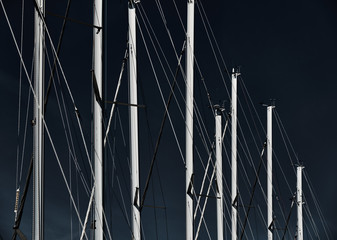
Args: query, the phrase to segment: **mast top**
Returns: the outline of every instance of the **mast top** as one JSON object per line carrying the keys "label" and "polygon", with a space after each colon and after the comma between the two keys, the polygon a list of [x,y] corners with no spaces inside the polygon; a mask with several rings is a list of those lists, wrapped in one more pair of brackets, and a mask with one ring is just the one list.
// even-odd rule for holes
{"label": "mast top", "polygon": [[241,75],[240,70],[240,66],[235,66],[237,67],[233,67],[232,70],[232,74],[236,74],[236,76],[237,76]]}
{"label": "mast top", "polygon": [[217,115],[221,115],[222,112],[225,111],[225,107],[223,106],[218,105],[220,104],[216,104],[212,107],[214,107],[215,113]]}
{"label": "mast top", "polygon": [[304,163],[299,163],[297,164],[293,164],[297,167],[299,167],[303,169],[306,167],[302,164]]}
{"label": "mast top", "polygon": [[129,0],[129,7],[134,8],[136,4],[140,3],[140,0]]}
{"label": "mast top", "polygon": [[275,103],[276,99],[269,99],[270,103],[269,104],[263,103],[265,102],[260,102],[260,104],[264,107],[270,107],[275,108]]}

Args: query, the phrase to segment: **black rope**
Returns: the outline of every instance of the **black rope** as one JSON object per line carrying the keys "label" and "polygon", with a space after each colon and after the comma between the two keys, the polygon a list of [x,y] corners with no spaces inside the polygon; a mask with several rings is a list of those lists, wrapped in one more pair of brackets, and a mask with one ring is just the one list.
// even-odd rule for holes
{"label": "black rope", "polygon": [[263,160],[263,156],[265,148],[267,143],[265,141],[263,147],[260,158],[260,160],[257,172],[256,173],[256,177],[254,182],[252,191],[248,207],[245,218],[240,237],[240,240],[242,240],[244,235],[245,228],[248,221],[248,217],[250,212],[251,206],[255,192],[257,182],[259,181],[259,175],[261,168]]}
{"label": "black rope", "polygon": [[180,61],[184,52],[185,48],[183,48],[180,55],[178,64],[173,81],[170,94],[166,103],[166,107],[164,115],[162,121],[159,134],[157,139],[155,148],[151,163],[150,169],[148,175],[145,186],[141,201],[140,210],[141,211],[144,205],[145,199],[149,185],[153,170],[154,165],[158,151],[165,123],[167,118],[169,105],[170,105],[174,92],[175,87],[177,82],[177,78],[180,68]]}
{"label": "black rope", "polygon": [[47,13],[46,11],[46,14],[56,17],[64,19],[66,21],[68,21],[80,24],[86,26],[93,28],[96,28],[98,33],[102,28],[102,27],[88,23],[78,20],[64,16],[53,13],[48,11]]}
{"label": "black rope", "polygon": [[283,234],[282,239],[283,240],[285,239],[285,236],[288,229],[288,225],[290,220],[291,215],[295,200],[295,195],[294,195],[291,200],[292,201],[291,204],[290,210],[287,218],[286,223]]}
{"label": "black rope", "polygon": [[252,117],[252,120],[258,137],[260,142],[262,142],[262,139],[258,130],[258,129],[254,116],[253,118],[253,114],[250,106],[251,105],[248,100],[247,97],[247,96],[249,97],[248,89],[246,87],[244,83],[243,79],[241,75],[239,75],[239,78],[242,80],[237,82],[242,86],[243,91],[242,92],[245,99],[246,103],[248,107],[249,112]]}
{"label": "black rope", "polygon": [[23,212],[23,207],[24,209],[25,202],[27,195],[28,189],[33,167],[33,157],[32,155],[31,159],[27,176],[23,194],[20,202],[20,206],[18,211],[18,215],[13,227],[14,231],[12,236],[12,240],[15,240],[18,233],[17,229],[18,230],[19,229]]}
{"label": "black rope", "polygon": [[57,47],[56,54],[53,65],[51,73],[49,80],[45,98],[44,107],[44,113],[46,112],[46,108],[48,101],[51,88],[54,78],[54,72],[55,74],[57,60],[56,60],[59,55],[64,34],[64,32],[66,24],[67,21],[66,21],[69,14],[70,4],[71,4],[71,0],[68,0],[67,6],[63,23],[59,39]]}

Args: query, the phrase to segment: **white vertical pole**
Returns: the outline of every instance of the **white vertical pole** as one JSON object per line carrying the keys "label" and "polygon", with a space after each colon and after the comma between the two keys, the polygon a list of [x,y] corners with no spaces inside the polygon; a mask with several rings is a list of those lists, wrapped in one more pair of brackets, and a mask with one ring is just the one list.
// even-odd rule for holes
{"label": "white vertical pole", "polygon": [[[97,88],[97,92],[93,91],[93,108],[94,114],[93,118],[94,122],[93,124],[94,132],[94,142],[93,147],[95,174],[95,220],[95,240],[103,240],[103,227],[104,223],[103,216],[103,118],[103,113],[102,109],[103,105],[103,101],[99,102],[102,98],[103,94],[103,78],[102,72],[103,50],[103,30],[94,28],[93,31],[93,41],[94,47],[93,52],[94,56],[93,63],[93,68],[94,80],[96,80]],[[94,11],[93,9],[94,17],[94,25],[102,27],[103,21],[103,0],[94,0]],[[99,93],[99,96],[94,95]]]}
{"label": "white vertical pole", "polygon": [[129,54],[129,69],[128,67],[129,75],[129,104],[133,104],[129,107],[130,129],[130,150],[131,172],[131,197],[132,205],[131,209],[132,229],[132,239],[136,240],[140,240],[141,236],[140,227],[140,213],[139,209],[140,205],[139,180],[139,167],[138,144],[138,109],[136,105],[138,104],[137,99],[137,75],[136,52],[136,22],[135,7],[135,3],[133,0],[129,2],[128,14],[129,28],[128,38],[129,38],[128,46]]}
{"label": "white vertical pole", "polygon": [[193,192],[193,185],[192,181],[193,173],[193,97],[193,88],[194,54],[194,0],[187,0],[187,26],[186,41],[187,45],[186,50],[186,111],[186,174],[186,240],[193,240]]}
{"label": "white vertical pole", "polygon": [[43,175],[44,165],[44,129],[43,120],[44,86],[44,24],[39,13],[44,14],[44,0],[36,0],[36,6],[39,10],[35,9],[35,28],[34,39],[35,50],[34,57],[35,55],[34,66],[34,88],[36,96],[34,103],[34,148],[34,187],[33,195],[34,193],[33,214],[33,234],[32,239],[37,240],[42,240],[44,237],[43,215],[44,216],[43,210],[44,206],[43,195],[43,181],[44,173]]}
{"label": "white vertical pole", "polygon": [[267,221],[268,227],[267,225],[268,231],[268,240],[272,240],[273,238],[273,211],[272,186],[272,110],[275,106],[271,105],[267,107]]}
{"label": "white vertical pole", "polygon": [[215,117],[216,139],[216,172],[217,194],[217,239],[219,240],[223,240],[223,192],[222,175],[223,177],[222,170],[222,127],[221,114],[221,110],[219,106],[215,107]]}
{"label": "white vertical pole", "polygon": [[231,210],[232,222],[232,240],[236,240],[237,238],[237,195],[238,191],[237,182],[237,76],[240,74],[234,70],[236,69],[233,68],[232,73],[232,88],[231,97],[232,95],[231,104],[231,116],[232,126],[231,124],[232,137],[231,142],[232,146],[232,153],[231,164],[232,168],[231,175],[232,182],[231,183],[231,206],[232,212]]}
{"label": "white vertical pole", "polygon": [[302,169],[305,167],[301,166],[298,166],[297,169],[297,240],[303,240],[303,221],[302,206],[303,202],[302,197]]}

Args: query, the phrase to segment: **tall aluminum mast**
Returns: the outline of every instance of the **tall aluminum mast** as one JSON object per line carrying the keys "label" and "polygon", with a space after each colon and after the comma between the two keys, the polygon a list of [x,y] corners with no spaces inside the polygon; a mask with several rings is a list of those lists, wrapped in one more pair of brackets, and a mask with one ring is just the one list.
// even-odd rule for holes
{"label": "tall aluminum mast", "polygon": [[135,4],[139,1],[132,0],[129,2],[128,15],[129,26],[128,39],[128,44],[129,60],[128,64],[129,80],[129,104],[130,132],[130,150],[131,172],[131,198],[132,204],[131,208],[132,230],[132,240],[141,240],[140,221],[140,203],[139,180],[139,158],[138,153],[138,114],[137,103],[138,105],[137,96],[137,79],[136,46],[136,21]]}
{"label": "tall aluminum mast", "polygon": [[186,125],[186,133],[185,131],[186,139],[186,203],[186,240],[192,240],[193,238],[193,200],[193,140],[193,90],[194,85],[193,81],[194,61],[194,0],[187,0],[187,21],[186,44],[186,66],[185,64],[186,72],[186,111],[185,115]]}
{"label": "tall aluminum mast", "polygon": [[231,174],[231,181],[232,179],[231,186],[231,206],[232,212],[231,210],[232,228],[232,240],[237,240],[237,208],[238,197],[237,174],[237,78],[240,74],[237,70],[233,68],[232,73],[232,77],[231,102],[231,118],[232,126],[231,124],[232,137],[231,142],[232,152],[231,165],[232,169]]}
{"label": "tall aluminum mast", "polygon": [[34,128],[33,132],[34,138],[34,181],[33,214],[33,232],[32,239],[37,240],[42,240],[44,237],[44,228],[43,224],[44,220],[44,215],[43,211],[44,207],[43,195],[44,163],[44,133],[43,114],[44,92],[44,25],[41,14],[44,15],[44,0],[36,0],[36,5],[34,19],[35,23],[34,42],[35,49],[34,56],[35,56],[34,63],[34,89],[36,97],[34,103]]}
{"label": "tall aluminum mast", "polygon": [[302,197],[302,169],[305,167],[301,166],[298,166],[297,169],[297,192],[296,196],[297,200],[297,240],[303,240],[303,219],[302,206],[303,202]]}
{"label": "tall aluminum mast", "polygon": [[216,105],[215,107],[214,105],[215,111],[215,117],[216,141],[215,139],[216,145],[216,172],[217,194],[216,193],[217,201],[217,240],[223,240],[223,187],[222,178],[223,178],[222,163],[222,116],[221,118],[222,113],[221,113],[223,109],[218,105]]}
{"label": "tall aluminum mast", "polygon": [[[103,240],[103,227],[104,223],[103,214],[103,109],[104,105],[103,100],[103,79],[102,75],[103,47],[103,32],[102,28],[99,29],[95,28],[93,30],[93,53],[94,57],[93,62],[93,113],[93,127],[94,139],[93,148],[95,179],[95,195],[94,193],[95,203],[94,213],[95,215],[95,240]],[[103,0],[94,0],[93,10],[94,16],[94,25],[97,26],[102,27],[103,21]]]}
{"label": "tall aluminum mast", "polygon": [[273,220],[273,209],[272,188],[272,110],[275,106],[273,104],[267,107],[267,212],[268,236],[268,240],[272,240],[273,238],[273,225],[274,227]]}

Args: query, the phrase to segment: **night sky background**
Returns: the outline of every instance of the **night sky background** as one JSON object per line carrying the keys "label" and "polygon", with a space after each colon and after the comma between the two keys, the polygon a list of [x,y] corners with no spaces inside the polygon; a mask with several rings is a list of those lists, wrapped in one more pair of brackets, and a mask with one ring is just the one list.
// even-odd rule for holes
{"label": "night sky background", "polygon": [[[245,0],[230,1],[211,0],[201,1],[228,68],[240,66],[241,74],[238,93],[242,106],[237,114],[243,130],[249,130],[242,112],[254,111],[245,105],[243,86],[247,88],[262,124],[266,124],[266,110],[258,103],[276,99],[276,110],[282,121],[295,150],[295,154],[304,165],[328,227],[328,238],[323,229],[308,188],[303,180],[303,190],[318,227],[320,239],[337,239],[336,214],[337,183],[336,179],[337,131],[336,123],[337,81],[336,75],[337,63],[337,2],[332,0],[296,0],[253,1]],[[20,129],[18,138],[18,124],[20,61],[2,9],[0,15],[0,106],[1,111],[0,126],[0,236],[4,239],[10,239],[13,229],[17,163],[17,147],[19,143],[21,164],[22,148],[29,86],[26,76],[22,78]],[[143,0],[137,10],[141,31],[138,27],[138,74],[139,103],[147,106],[139,109],[141,174],[141,188],[144,186],[164,109],[141,34],[144,36],[166,100],[170,91],[165,75],[155,54],[142,17],[145,11],[169,64],[165,66],[170,83],[173,78],[169,70],[175,72],[177,61],[155,1]],[[142,214],[144,233],[147,239],[185,239],[184,165],[168,121],[165,126],[153,178],[145,205],[166,206],[166,212],[160,208],[155,211],[157,225],[153,220],[154,210],[146,207]],[[90,150],[91,138],[91,98],[92,27],[74,22],[67,22],[60,52],[60,61],[81,116],[81,122],[86,143]],[[122,197],[126,202],[126,209],[129,213],[128,136],[128,111],[126,106],[117,106],[124,131],[120,129],[117,114],[109,137],[110,147],[106,151],[106,163],[105,179],[108,190],[105,197],[106,212],[113,239],[130,239],[130,232],[122,210]],[[52,88],[45,117],[62,164],[76,196],[82,219],[85,215],[89,198],[85,192],[73,162],[69,160],[69,153],[56,98],[63,93],[73,135],[76,155],[84,177],[90,185],[89,168],[70,98],[63,79],[55,79],[56,90]],[[45,239],[78,239],[79,226],[73,208],[70,213],[69,196],[49,141],[46,136],[45,191]],[[225,102],[226,112],[230,109],[230,100],[209,43],[197,5],[195,12],[195,57],[203,77],[195,70],[195,97],[211,140],[214,134],[213,114],[210,108],[202,77],[213,103]],[[106,43],[105,56],[105,94],[107,100],[112,101],[127,43],[127,1],[107,1],[105,28]],[[46,22],[53,42],[56,47],[64,19],[53,15],[64,15],[67,4],[67,0],[53,1],[46,0]],[[180,53],[185,36],[173,1],[161,1],[163,9],[176,51]],[[32,63],[34,19],[33,21],[33,1],[25,1],[23,55],[29,74]],[[180,114],[178,106],[185,112],[179,89],[185,93],[183,78],[180,73],[177,78],[177,102],[173,101],[170,111],[184,155],[184,120]],[[275,122],[273,142],[275,153],[291,185],[292,191],[296,190],[296,179]],[[72,0],[68,17],[91,25],[93,16],[92,1],[82,0]],[[3,0],[16,38],[20,44],[21,14],[22,2],[18,0]],[[22,223],[20,230],[31,239],[32,187],[31,183]],[[28,123],[21,187],[23,189],[32,149],[32,128]],[[215,201],[210,200],[210,209],[207,215],[212,238],[216,237],[215,211]],[[291,196],[284,181],[280,179],[279,187],[287,215]],[[124,73],[118,102],[127,102],[127,72]],[[247,144],[251,150],[253,162],[257,166],[259,159],[252,136],[247,136]],[[196,185],[201,183],[202,167],[195,151],[195,171]],[[246,167],[250,180],[254,181],[254,174],[241,149],[239,153],[244,163],[238,167]],[[206,164],[207,156],[196,130],[195,146],[200,150],[200,156]],[[259,147],[263,145],[264,133],[258,122],[257,130],[253,129]],[[262,226],[254,226],[254,237],[265,240],[266,232]],[[176,1],[184,25],[186,16],[186,1]],[[224,153],[224,177],[230,186],[230,166]],[[239,181],[244,202],[249,201],[249,192],[243,179]],[[230,80],[222,64],[221,69],[227,88],[230,89]],[[261,192],[256,195],[255,204],[265,208]],[[32,97],[27,121],[32,119]],[[282,179],[276,162],[273,171]],[[110,113],[111,104],[106,103],[106,116]],[[291,223],[296,222],[296,212],[294,207]],[[48,39],[46,44],[50,58],[52,53]],[[50,80],[50,69],[46,68],[46,81]],[[203,229],[199,239],[208,239]],[[113,164],[115,160],[116,172],[112,175]],[[231,143],[225,141],[227,151]],[[260,182],[265,187],[265,179]],[[70,236],[71,225],[74,230]],[[227,228],[226,237],[230,236]],[[125,144],[122,131],[126,137]]]}

